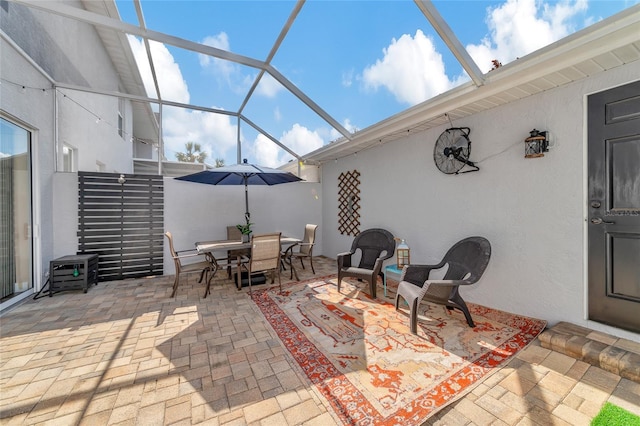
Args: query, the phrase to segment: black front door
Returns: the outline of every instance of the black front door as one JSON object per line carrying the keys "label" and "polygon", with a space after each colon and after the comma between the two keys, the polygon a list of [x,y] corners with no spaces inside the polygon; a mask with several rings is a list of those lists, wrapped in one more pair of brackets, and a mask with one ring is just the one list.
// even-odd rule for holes
{"label": "black front door", "polygon": [[588,296],[589,319],[640,333],[640,81],[589,96],[588,101]]}

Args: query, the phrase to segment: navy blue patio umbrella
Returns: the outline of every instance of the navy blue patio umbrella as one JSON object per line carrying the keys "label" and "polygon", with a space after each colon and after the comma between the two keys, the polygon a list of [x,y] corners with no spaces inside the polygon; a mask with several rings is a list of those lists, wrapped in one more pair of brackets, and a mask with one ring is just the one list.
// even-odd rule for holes
{"label": "navy blue patio umbrella", "polygon": [[274,185],[299,181],[304,180],[291,173],[280,170],[249,164],[245,158],[242,164],[221,167],[210,170],[206,170],[176,178],[178,180],[194,182],[213,185],[244,185],[245,189],[245,202],[246,206],[245,219],[249,224],[250,216],[248,198],[248,185]]}

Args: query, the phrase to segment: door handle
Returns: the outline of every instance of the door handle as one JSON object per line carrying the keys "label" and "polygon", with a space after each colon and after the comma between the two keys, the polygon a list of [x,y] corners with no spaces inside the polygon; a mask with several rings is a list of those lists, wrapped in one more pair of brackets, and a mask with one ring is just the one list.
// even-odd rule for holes
{"label": "door handle", "polygon": [[605,221],[601,218],[595,217],[591,219],[591,223],[596,225],[599,224],[615,224],[615,222]]}

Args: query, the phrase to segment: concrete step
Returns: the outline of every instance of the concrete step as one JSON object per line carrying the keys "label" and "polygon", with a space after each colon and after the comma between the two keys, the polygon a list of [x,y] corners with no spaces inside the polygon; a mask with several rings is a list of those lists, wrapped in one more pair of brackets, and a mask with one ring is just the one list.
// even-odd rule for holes
{"label": "concrete step", "polygon": [[566,322],[561,322],[542,332],[539,338],[542,347],[556,351],[583,361],[630,380],[640,383],[640,343],[624,339]]}

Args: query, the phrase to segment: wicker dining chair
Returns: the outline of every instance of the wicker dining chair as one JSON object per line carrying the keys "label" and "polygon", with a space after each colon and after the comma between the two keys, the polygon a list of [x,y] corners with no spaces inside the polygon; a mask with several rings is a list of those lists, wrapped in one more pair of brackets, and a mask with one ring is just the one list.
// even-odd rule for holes
{"label": "wicker dining chair", "polygon": [[242,263],[240,269],[244,269],[247,271],[250,297],[251,296],[252,274],[259,272],[271,272],[272,276],[272,285],[275,281],[275,275],[277,275],[280,292],[282,290],[280,270],[281,242],[280,243],[281,233],[269,233],[271,234],[253,235],[251,241],[250,258],[246,263]]}
{"label": "wicker dining chair", "polygon": [[[210,277],[209,275],[212,270],[213,272],[213,265],[205,256],[199,253],[194,249],[188,250],[176,251],[174,248],[172,233],[168,231],[164,233],[168,240],[169,248],[175,266],[175,278],[171,297],[176,296],[178,285],[180,280],[180,276],[199,271],[200,275],[198,282],[202,282],[203,278],[207,278],[207,291],[209,284]],[[196,258],[204,259],[197,262],[183,264],[183,261],[187,259],[198,259]]]}
{"label": "wicker dining chair", "polygon": [[[396,294],[395,307],[398,311],[400,296],[408,303],[409,307],[411,333],[417,334],[417,312],[419,304],[423,299],[429,302],[444,305],[449,309],[457,308],[462,311],[470,328],[475,326],[467,306],[459,293],[459,286],[475,284],[482,276],[489,262],[491,255],[491,246],[487,238],[475,236],[463,239],[452,246],[445,255],[441,262],[435,265],[408,265],[404,267],[401,279]],[[430,272],[444,267],[449,266],[443,278],[437,280],[429,279]]]}
{"label": "wicker dining chair", "polygon": [[[369,284],[371,297],[376,298],[377,279],[381,274],[383,261],[392,257],[395,251],[395,241],[393,236],[388,230],[377,228],[372,228],[361,232],[354,238],[351,248],[349,252],[341,253],[337,255],[338,270],[338,278],[337,289],[340,291],[341,282],[344,277],[354,277],[361,280],[366,280]],[[352,264],[352,257],[358,251],[362,252],[359,264],[356,266]]]}
{"label": "wicker dining chair", "polygon": [[[318,225],[310,224],[305,225],[305,233],[302,242],[296,243],[288,247],[282,254],[282,259],[291,266],[291,264],[295,259],[299,259],[303,269],[305,269],[303,259],[308,258],[313,275],[315,272],[313,262],[313,249],[315,242],[315,236]],[[291,280],[293,277],[293,267],[291,267]]]}

